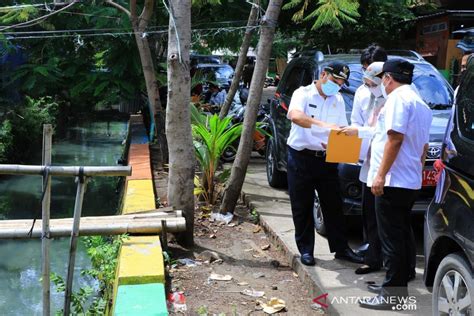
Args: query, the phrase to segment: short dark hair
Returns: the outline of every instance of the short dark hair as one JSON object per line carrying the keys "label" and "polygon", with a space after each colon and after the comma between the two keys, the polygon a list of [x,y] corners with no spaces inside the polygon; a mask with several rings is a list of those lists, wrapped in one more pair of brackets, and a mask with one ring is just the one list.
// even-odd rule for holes
{"label": "short dark hair", "polygon": [[394,73],[386,72],[386,74],[393,78],[396,82],[403,84],[411,84],[412,82],[412,77],[396,73]]}
{"label": "short dark hair", "polygon": [[361,53],[360,62],[362,65],[365,64],[369,65],[377,61],[384,62],[388,59],[387,52],[380,46],[375,43],[374,43],[370,45]]}

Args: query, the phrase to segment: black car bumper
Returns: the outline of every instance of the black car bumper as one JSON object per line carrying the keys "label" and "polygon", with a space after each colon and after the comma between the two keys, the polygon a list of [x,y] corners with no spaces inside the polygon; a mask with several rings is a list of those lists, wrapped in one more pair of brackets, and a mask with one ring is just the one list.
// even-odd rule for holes
{"label": "black car bumper", "polygon": [[[344,205],[343,204],[344,215],[362,215],[362,210],[361,204],[362,196],[362,184],[359,180],[360,165],[354,164],[340,164],[339,169],[340,187]],[[412,209],[413,214],[419,215],[423,215],[426,211],[434,195],[435,187],[423,187],[420,191],[417,199]]]}

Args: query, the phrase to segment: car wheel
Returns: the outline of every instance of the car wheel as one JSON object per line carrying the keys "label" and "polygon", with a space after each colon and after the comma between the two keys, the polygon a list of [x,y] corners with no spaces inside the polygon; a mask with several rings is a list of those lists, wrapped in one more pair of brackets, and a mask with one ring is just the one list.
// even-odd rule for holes
{"label": "car wheel", "polygon": [[432,302],[433,315],[472,315],[474,300],[474,282],[470,268],[463,256],[459,253],[455,253],[447,256],[442,260],[436,272],[433,289]]}
{"label": "car wheel", "polygon": [[239,144],[239,140],[241,139],[238,139],[232,143],[232,145],[227,147],[224,151],[221,156],[221,160],[224,162],[233,162],[235,159],[237,153],[237,149]]}
{"label": "car wheel", "polygon": [[285,188],[287,181],[286,173],[281,171],[277,169],[277,163],[275,155],[275,147],[273,138],[269,138],[267,142],[266,151],[266,169],[267,179],[270,186],[276,188]]}
{"label": "car wheel", "polygon": [[234,161],[236,156],[236,152],[235,148],[231,147],[229,147],[222,153],[221,158],[221,160],[225,162],[232,162]]}
{"label": "car wheel", "polygon": [[325,236],[326,234],[326,229],[325,227],[323,215],[319,199],[317,192],[315,192],[314,207],[313,206],[314,225],[317,232],[321,235]]}

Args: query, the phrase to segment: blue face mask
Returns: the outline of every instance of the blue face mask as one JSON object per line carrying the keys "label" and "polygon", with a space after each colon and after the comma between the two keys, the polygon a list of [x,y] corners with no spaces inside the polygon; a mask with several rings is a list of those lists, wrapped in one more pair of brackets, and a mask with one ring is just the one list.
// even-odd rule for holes
{"label": "blue face mask", "polygon": [[341,88],[339,85],[328,79],[329,80],[325,83],[322,83],[321,86],[323,93],[327,96],[332,96],[338,93]]}

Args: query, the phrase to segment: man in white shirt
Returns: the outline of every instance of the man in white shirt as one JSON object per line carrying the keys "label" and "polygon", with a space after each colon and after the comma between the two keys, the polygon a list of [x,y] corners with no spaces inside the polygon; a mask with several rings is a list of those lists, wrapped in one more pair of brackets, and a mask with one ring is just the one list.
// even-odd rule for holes
{"label": "man in white shirt", "polygon": [[347,125],[344,101],[339,91],[344,83],[348,83],[350,72],[347,65],[337,62],[332,62],[322,69],[319,79],[310,85],[298,88],[293,94],[288,111],[287,117],[292,121],[290,133],[287,141],[288,149],[288,183],[293,219],[295,226],[295,238],[301,257],[301,262],[306,265],[314,265],[314,248],[315,236],[313,210],[316,189],[326,227],[330,251],[334,252],[337,259],[347,260],[358,263],[362,263],[362,257],[356,254],[349,248],[345,234],[345,220],[342,210],[342,202],[339,186],[337,164],[325,162],[326,147],[329,129]]}
{"label": "man in white shirt", "polygon": [[371,146],[370,166],[367,183],[375,197],[376,217],[384,261],[387,268],[385,279],[380,286],[369,285],[369,290],[379,294],[375,297],[360,301],[360,305],[366,308],[391,310],[394,304],[403,304],[402,299],[408,296],[407,284],[409,276],[410,256],[410,214],[418,191],[422,185],[422,172],[429,140],[429,131],[432,119],[432,114],[430,109],[410,86],[412,79],[414,66],[407,61],[400,59],[386,61],[383,67],[382,86],[382,91],[387,100],[378,117],[375,134]]}

